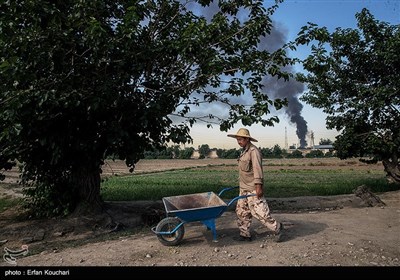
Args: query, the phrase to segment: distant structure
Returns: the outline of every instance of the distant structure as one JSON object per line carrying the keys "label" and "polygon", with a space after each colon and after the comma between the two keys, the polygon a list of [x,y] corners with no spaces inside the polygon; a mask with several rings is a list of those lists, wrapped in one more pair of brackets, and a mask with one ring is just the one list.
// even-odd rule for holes
{"label": "distant structure", "polygon": [[311,131],[310,136],[311,140],[310,147],[313,149],[315,149],[314,137],[314,133],[315,132]]}
{"label": "distant structure", "polygon": [[316,145],[312,148],[315,150],[319,150],[323,152],[325,155],[328,152],[332,152],[334,149],[333,145]]}
{"label": "distant structure", "polygon": [[[335,149],[334,149],[333,145],[316,145],[315,142],[315,136],[314,131],[311,130],[308,135],[309,136],[310,144],[308,147],[302,147],[301,144],[301,139],[297,139],[300,141],[296,144],[292,144],[287,151],[290,153],[297,150],[301,151],[302,154],[305,155],[309,153],[314,150],[318,150],[325,154],[329,152],[334,152]],[[285,146],[287,145],[286,140],[287,142],[286,135],[286,126],[285,129]]]}
{"label": "distant structure", "polygon": [[193,159],[199,159],[200,158],[200,154],[198,150],[194,150],[190,158]]}
{"label": "distant structure", "polygon": [[219,158],[216,150],[214,149],[215,150],[211,150],[207,157],[212,159]]}
{"label": "distant structure", "polygon": [[287,132],[287,128],[285,125],[285,145],[284,149],[287,150],[288,150],[288,145]]}
{"label": "distant structure", "polygon": [[[215,149],[214,149],[209,152],[209,154],[205,157],[211,159],[219,158],[217,154],[217,150]],[[200,154],[198,150],[194,150],[190,158],[193,159],[198,159],[200,158]]]}

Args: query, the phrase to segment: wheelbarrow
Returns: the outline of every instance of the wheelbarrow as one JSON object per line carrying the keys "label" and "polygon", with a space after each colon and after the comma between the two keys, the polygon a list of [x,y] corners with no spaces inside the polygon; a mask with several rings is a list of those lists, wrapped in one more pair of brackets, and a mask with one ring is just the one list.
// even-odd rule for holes
{"label": "wheelbarrow", "polygon": [[221,216],[231,204],[240,199],[255,195],[256,194],[238,196],[234,198],[227,204],[219,197],[226,191],[238,188],[238,186],[225,188],[218,193],[218,195],[213,192],[208,192],[166,197],[162,198],[163,203],[165,208],[167,217],[161,220],[156,226],[151,229],[157,236],[161,243],[166,246],[177,246],[182,240],[185,232],[184,228],[184,224],[196,221],[202,222],[207,228],[212,231],[213,237],[213,241],[217,243],[217,236],[215,224],[215,219]]}

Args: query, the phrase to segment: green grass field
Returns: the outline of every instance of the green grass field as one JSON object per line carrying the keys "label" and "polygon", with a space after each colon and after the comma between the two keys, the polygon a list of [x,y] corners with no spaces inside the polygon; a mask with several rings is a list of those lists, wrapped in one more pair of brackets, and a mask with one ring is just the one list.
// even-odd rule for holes
{"label": "green grass field", "polygon": [[[117,163],[113,170],[120,170],[115,173],[108,172],[101,185],[101,194],[104,201],[112,201],[159,200],[164,197],[212,191],[216,193],[225,188],[238,185],[238,174],[236,160],[189,160],[185,161],[175,160],[144,160],[137,172],[132,174],[123,169],[123,164]],[[266,197],[274,198],[304,196],[324,196],[346,194],[352,193],[358,186],[365,185],[374,193],[398,190],[400,185],[388,184],[382,166],[378,165],[372,166],[363,166],[356,160],[341,161],[335,158],[314,160],[316,159],[264,160],[265,182],[264,192]],[[5,197],[0,199],[0,212],[17,203],[17,200]],[[238,194],[238,189],[223,193],[223,198],[235,198]]]}
{"label": "green grass field", "polygon": [[[211,191],[218,192],[224,188],[238,185],[238,174],[235,166],[213,167],[207,167],[160,172],[147,174],[124,176],[115,176],[107,178],[102,184],[101,194],[104,200],[111,201],[152,200],[158,200],[163,197]],[[360,185],[365,185],[373,192],[382,192],[400,189],[399,186],[388,184],[382,170],[357,170],[352,168],[342,169],[299,169],[293,170],[284,167],[278,170],[265,170],[265,183],[264,192],[267,197],[280,197],[313,196],[317,195],[322,196],[330,195],[349,194]],[[224,193],[225,198],[232,198],[238,195],[237,190]]]}

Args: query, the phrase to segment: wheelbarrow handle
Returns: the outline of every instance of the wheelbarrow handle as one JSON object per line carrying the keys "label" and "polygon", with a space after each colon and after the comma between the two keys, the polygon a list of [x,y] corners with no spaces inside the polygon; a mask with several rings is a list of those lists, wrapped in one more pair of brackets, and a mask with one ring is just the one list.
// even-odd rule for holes
{"label": "wheelbarrow handle", "polygon": [[228,203],[227,207],[229,207],[231,204],[237,200],[253,196],[256,196],[256,194],[249,194],[251,195],[246,195],[238,196],[234,198]]}
{"label": "wheelbarrow handle", "polygon": [[239,188],[239,186],[233,186],[235,187],[230,187],[222,189],[219,193],[218,196],[220,196],[226,191],[228,191],[234,189]]}

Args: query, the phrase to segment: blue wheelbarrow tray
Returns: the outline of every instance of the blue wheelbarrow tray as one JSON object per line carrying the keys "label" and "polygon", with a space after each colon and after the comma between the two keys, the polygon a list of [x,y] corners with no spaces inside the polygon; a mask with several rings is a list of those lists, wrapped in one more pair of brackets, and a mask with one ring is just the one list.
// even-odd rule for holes
{"label": "blue wheelbarrow tray", "polygon": [[[213,192],[208,192],[174,196],[166,197],[162,198],[163,203],[168,217],[160,222],[158,226],[159,230],[155,228],[151,229],[156,233],[160,240],[165,245],[177,245],[181,240],[172,240],[175,242],[170,242],[164,238],[168,235],[171,239],[174,234],[178,235],[176,238],[183,239],[183,224],[196,221],[202,222],[205,226],[213,232],[213,241],[217,242],[217,237],[215,223],[215,219],[221,216],[230,205],[236,200],[247,197],[252,195],[242,196],[238,196],[231,200],[228,204],[219,197],[223,192],[237,187],[223,189],[218,195]],[[160,230],[167,228],[160,225],[167,223],[166,219],[172,222],[173,226],[169,226],[167,231]],[[178,234],[178,230],[182,231]]]}
{"label": "blue wheelbarrow tray", "polygon": [[166,212],[171,215],[174,215],[187,222],[198,221],[202,221],[210,219],[214,219],[222,215],[222,214],[228,206],[222,199],[212,192],[207,192],[205,193],[191,194],[185,195],[166,197],[162,198],[165,208]]}

